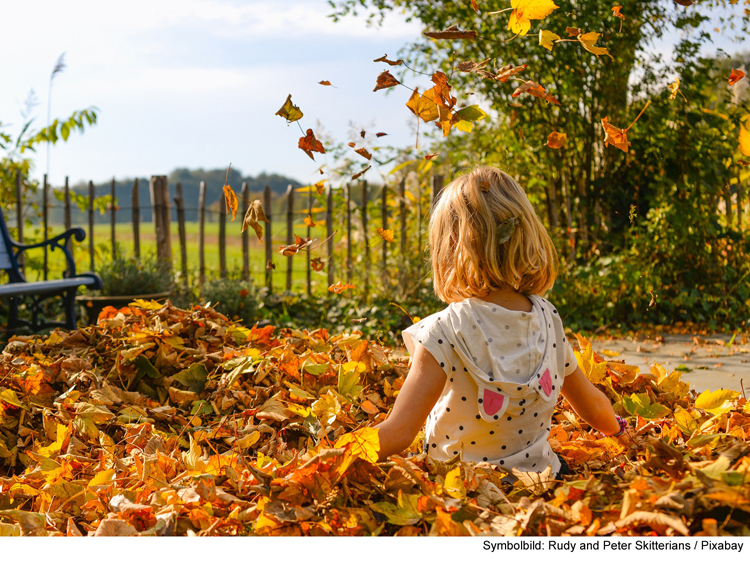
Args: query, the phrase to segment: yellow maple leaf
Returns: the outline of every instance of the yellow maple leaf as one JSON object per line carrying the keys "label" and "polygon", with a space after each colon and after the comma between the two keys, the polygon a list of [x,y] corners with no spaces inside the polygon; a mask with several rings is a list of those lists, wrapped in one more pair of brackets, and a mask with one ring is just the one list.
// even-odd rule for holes
{"label": "yellow maple leaf", "polygon": [[601,34],[594,32],[578,35],[577,38],[584,48],[588,51],[597,56],[602,55],[608,55],[613,61],[614,59],[607,49],[602,47],[596,47],[595,45]]}
{"label": "yellow maple leaf", "polygon": [[540,30],[539,37],[539,44],[545,48],[551,51],[552,50],[554,41],[561,39],[561,37],[555,33],[547,30]]}
{"label": "yellow maple leaf", "polygon": [[389,229],[377,228],[376,232],[385,241],[393,243],[394,241],[394,230]]}
{"label": "yellow maple leaf", "polygon": [[508,29],[517,34],[522,36],[527,34],[530,28],[530,19],[541,20],[559,7],[551,0],[511,0],[511,5],[514,9],[509,17]]}
{"label": "yellow maple leaf", "polygon": [[739,142],[739,149],[742,154],[746,156],[750,156],[750,131],[742,125],[740,125]]}
{"label": "yellow maple leaf", "polygon": [[437,119],[439,115],[437,106],[433,100],[426,96],[419,94],[418,88],[413,91],[413,93],[406,105],[412,112],[426,122],[429,122]]}

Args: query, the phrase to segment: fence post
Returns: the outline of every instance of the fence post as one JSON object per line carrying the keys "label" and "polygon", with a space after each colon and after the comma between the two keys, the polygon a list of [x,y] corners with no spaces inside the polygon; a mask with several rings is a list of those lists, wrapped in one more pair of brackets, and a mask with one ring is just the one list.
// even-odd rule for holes
{"label": "fence post", "polygon": [[328,285],[329,287],[334,284],[334,272],[333,251],[334,249],[332,233],[333,235],[333,196],[330,184],[327,188],[326,197],[327,201],[326,222],[328,246]]}
{"label": "fence post", "polygon": [[731,227],[732,223],[732,207],[730,187],[728,183],[727,183],[724,188],[723,192],[725,204],[725,212],[727,224],[728,227]]}
{"label": "fence post", "polygon": [[352,263],[352,246],[351,211],[351,188],[348,182],[345,186],[345,195],[346,217],[347,241],[346,272],[347,272],[347,284],[351,284],[353,264]]}
{"label": "fence post", "polygon": [[136,177],[131,191],[132,209],[132,223],[134,243],[134,254],[136,258],[140,259],[140,217],[139,194],[139,181]]}
{"label": "fence post", "polygon": [[[382,229],[384,230],[388,229],[388,220],[387,197],[387,185],[383,183],[381,195],[381,207]],[[388,242],[383,238],[382,247],[382,271],[384,287],[388,289],[387,253],[388,249]]]}
{"label": "fence post", "polygon": [[[308,296],[311,296],[312,292],[311,281],[312,283],[311,270],[311,255],[310,248],[308,245],[307,250],[306,274],[307,292]],[[312,210],[313,204],[312,187],[308,187],[308,213],[312,219]],[[307,238],[310,239],[312,234],[311,233],[311,228],[308,224],[307,229]]]}
{"label": "fence post", "polygon": [[742,222],[743,202],[744,192],[742,182],[740,176],[741,171],[738,165],[736,169],[737,175],[737,230],[740,231],[742,230]]}
{"label": "fence post", "polygon": [[89,238],[90,269],[93,273],[95,271],[94,248],[94,210],[95,188],[93,182],[89,180],[88,190],[89,188],[88,216]]}
{"label": "fence post", "polygon": [[417,256],[419,261],[421,262],[422,256],[422,233],[421,224],[422,220],[421,201],[421,194],[422,190],[421,186],[421,182],[418,181],[416,191],[417,189],[416,201],[417,199],[417,229],[418,241]]}
{"label": "fence post", "polygon": [[219,203],[219,252],[220,274],[221,279],[226,278],[227,274],[226,257],[226,221],[227,211],[226,200],[222,193]]}
{"label": "fence post", "polygon": [[160,261],[164,261],[168,263],[170,270],[172,265],[172,256],[170,226],[171,216],[170,212],[169,189],[167,177],[162,175],[152,175],[150,181],[150,192],[152,204],[156,236],[157,244],[157,256]]}
{"label": "fence post", "polygon": [[205,218],[206,186],[205,181],[201,181],[199,191],[199,206],[198,210],[199,230],[199,239],[198,243],[199,259],[199,289],[202,294],[205,281]]}
{"label": "fence post", "polygon": [[[69,184],[69,179],[67,175],[65,178],[64,191],[64,201],[63,205],[64,211],[64,223],[66,231],[71,229],[72,220],[71,217],[71,204]],[[73,244],[71,240],[68,240],[68,249],[71,254],[73,253]],[[70,274],[69,270],[66,267],[65,276],[69,276]]]}
{"label": "fence post", "polygon": [[116,183],[113,176],[111,183],[111,245],[112,259],[115,260],[117,256],[116,241]]}
{"label": "fence post", "polygon": [[176,206],[181,254],[181,270],[183,283],[188,287],[189,281],[187,262],[186,234],[185,219],[185,207],[182,184],[178,182],[176,186],[174,201]]}
{"label": "fence post", "polygon": [[367,180],[362,180],[362,203],[361,207],[364,248],[364,282],[363,295],[366,300],[369,293],[370,269],[370,252],[369,245],[368,222],[368,214],[367,209],[368,201]]}
{"label": "fence post", "polygon": [[[249,233],[246,229],[242,234],[242,245],[243,267],[243,278],[246,282],[250,280],[249,246]],[[249,205],[249,188],[247,182],[243,182],[242,189],[242,197],[243,201],[242,208],[242,219],[245,215]]]}
{"label": "fence post", "polygon": [[444,179],[443,175],[434,174],[432,177],[431,190],[431,205],[433,206],[439,197],[441,192],[443,188]]}
{"label": "fence post", "polygon": [[[24,243],[23,230],[24,225],[23,208],[23,179],[21,171],[16,171],[16,209],[17,219],[18,243]],[[18,262],[19,269],[24,273],[25,257],[23,253],[19,255]]]}
{"label": "fence post", "polygon": [[[49,193],[48,178],[46,172],[43,179],[43,202],[42,206],[43,222],[43,240],[47,240],[48,234]],[[48,280],[48,246],[44,246],[43,273],[43,277],[45,281]]]}
{"label": "fence post", "polygon": [[399,191],[399,205],[400,227],[400,238],[399,242],[400,248],[399,275],[399,283],[402,289],[405,282],[405,274],[404,270],[405,266],[406,248],[406,226],[407,222],[406,213],[406,178],[405,176],[400,180]]}
{"label": "fence post", "polygon": [[[287,235],[286,240],[288,246],[294,243],[293,225],[294,203],[294,193],[291,183],[288,187],[286,195],[287,209]],[[291,290],[292,286],[293,268],[293,260],[294,254],[287,256],[286,288],[286,290]]]}
{"label": "fence post", "polygon": [[272,221],[273,217],[272,210],[272,206],[271,189],[267,184],[264,188],[263,199],[263,206],[265,214],[269,221],[267,222],[266,231],[265,252],[266,264],[265,262],[266,284],[269,294],[272,292],[273,273],[273,269],[269,268],[272,261]]}

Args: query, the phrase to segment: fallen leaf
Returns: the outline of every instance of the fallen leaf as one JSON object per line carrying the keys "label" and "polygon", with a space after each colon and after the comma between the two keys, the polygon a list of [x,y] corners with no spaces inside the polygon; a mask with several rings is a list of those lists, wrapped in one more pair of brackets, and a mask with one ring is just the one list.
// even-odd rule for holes
{"label": "fallen leaf", "polygon": [[298,147],[304,151],[310,158],[314,160],[313,151],[324,154],[325,150],[322,143],[318,140],[315,137],[312,129],[307,129],[305,136],[299,139]]}
{"label": "fallen leaf", "polygon": [[260,200],[255,200],[249,206],[243,221],[242,232],[247,230],[248,226],[253,228],[259,240],[262,241],[263,232],[263,228],[260,224],[260,222],[268,222],[270,221],[265,214]]}
{"label": "fallen leaf", "polygon": [[321,258],[317,257],[316,257],[311,260],[311,267],[312,267],[314,271],[318,272],[322,271],[325,266],[324,262]]}
{"label": "fallen leaf", "polygon": [[514,8],[510,16],[507,28],[518,35],[523,36],[527,34],[530,28],[530,20],[540,20],[546,17],[553,11],[559,7],[550,0],[511,0],[511,7]]}
{"label": "fallen leaf", "polygon": [[361,148],[359,149],[355,149],[355,152],[368,160],[371,160],[372,156],[372,154],[368,152],[365,148]]}
{"label": "fallen leaf", "polygon": [[548,135],[547,145],[551,148],[556,149],[562,148],[566,144],[567,140],[567,134],[560,132],[553,132]]}
{"label": "fallen leaf", "polygon": [[384,229],[381,227],[376,230],[377,234],[385,241],[393,243],[394,241],[394,230],[390,229]]}
{"label": "fallen leaf", "polygon": [[387,57],[387,53],[384,56],[374,60],[374,62],[383,62],[391,66],[399,66],[403,64],[403,60],[399,59],[396,61],[389,60]]}
{"label": "fallen leaf", "polygon": [[367,166],[366,168],[357,173],[353,175],[352,176],[352,180],[356,180],[357,179],[366,173],[371,167],[372,166]]}
{"label": "fallen leaf", "polygon": [[540,30],[539,37],[539,44],[545,48],[551,51],[553,47],[554,41],[561,39],[560,36],[553,32],[546,30]]}
{"label": "fallen leaf", "polygon": [[465,31],[460,30],[457,25],[452,25],[444,30],[435,32],[435,31],[424,32],[425,36],[435,39],[474,39],[476,36],[476,32],[471,30]]}
{"label": "fallen leaf", "polygon": [[376,86],[373,90],[373,92],[383,89],[392,87],[401,83],[387,71],[383,71],[377,78]]}
{"label": "fallen leaf", "polygon": [[342,284],[340,280],[338,282],[330,286],[328,290],[337,294],[341,294],[343,292],[348,289],[354,289],[356,285],[346,284]]}
{"label": "fallen leaf", "polygon": [[745,73],[741,70],[736,70],[733,68],[729,77],[728,78],[728,84],[731,86],[737,83],[737,82],[745,77]]}
{"label": "fallen leaf", "polygon": [[302,118],[303,114],[299,107],[294,105],[291,100],[291,93],[279,111],[277,111],[275,115],[278,115],[286,119],[288,123],[296,121]]}

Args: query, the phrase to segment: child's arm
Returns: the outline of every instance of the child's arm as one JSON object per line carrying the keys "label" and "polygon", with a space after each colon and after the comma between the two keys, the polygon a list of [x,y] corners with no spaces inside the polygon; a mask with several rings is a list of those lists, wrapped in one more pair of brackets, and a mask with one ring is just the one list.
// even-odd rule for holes
{"label": "child's arm", "polygon": [[424,346],[417,345],[410,370],[403,385],[400,390],[391,413],[383,423],[378,425],[380,445],[379,459],[384,460],[390,455],[399,453],[410,446],[442,392],[446,381],[446,376],[439,364]]}
{"label": "child's arm", "polygon": [[581,418],[594,428],[608,436],[616,434],[620,431],[620,427],[608,398],[591,383],[579,367],[574,372],[565,377],[561,393]]}

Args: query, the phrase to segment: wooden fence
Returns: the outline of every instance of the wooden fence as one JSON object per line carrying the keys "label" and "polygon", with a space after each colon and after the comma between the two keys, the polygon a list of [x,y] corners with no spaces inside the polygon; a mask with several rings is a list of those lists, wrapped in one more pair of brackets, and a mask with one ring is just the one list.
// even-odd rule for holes
{"label": "wooden fence", "polygon": [[[315,252],[325,258],[328,287],[340,280],[349,283],[356,277],[361,284],[360,293],[365,297],[371,292],[372,276],[381,276],[386,283],[396,282],[389,271],[389,257],[396,255],[398,282],[402,284],[411,271],[408,241],[416,237],[417,250],[422,250],[423,197],[421,188],[417,185],[413,206],[407,198],[406,178],[393,185],[385,185],[379,189],[379,202],[374,200],[371,188],[366,181],[344,185],[339,189],[326,188],[324,199],[324,223],[325,242]],[[313,274],[310,249],[284,258],[274,246],[282,242],[272,240],[273,229],[285,220],[286,225],[284,241],[286,245],[295,244],[295,235],[311,237],[311,227],[306,225],[306,234],[299,231],[299,221],[310,213],[318,199],[313,196],[312,188],[294,189],[290,185],[283,197],[283,210],[272,214],[274,199],[270,188],[266,186],[262,196],[263,207],[270,222],[264,225],[265,256],[258,270],[266,275],[255,281],[273,290],[274,281],[268,265],[274,263],[285,267],[285,290],[292,290],[294,272],[304,272],[304,288],[309,295],[313,293]],[[157,175],[150,178],[149,190],[157,259],[179,268],[184,284],[189,284],[188,241],[185,217],[186,205],[181,183],[170,186],[166,176]],[[112,179],[108,205],[109,239],[106,243],[115,259],[118,252],[117,222],[129,208],[132,231],[133,255],[140,258],[142,251],[142,229],[141,214],[144,204],[139,201],[139,180],[133,182],[129,207],[119,205],[115,196],[116,182]],[[65,229],[71,228],[71,191],[67,177],[62,188],[61,206],[52,205],[49,197],[51,189],[45,175],[41,189],[41,232],[50,235],[49,210],[62,207]],[[202,289],[207,280],[206,241],[207,206],[207,185],[201,182],[198,199],[198,251],[197,284]],[[95,185],[89,181],[87,199],[87,242],[90,270],[96,271],[96,234]],[[227,276],[227,211],[223,196],[219,201],[218,228],[218,273],[222,278]],[[16,180],[16,223],[18,240],[24,242],[24,180],[19,173]],[[251,239],[256,235],[249,229],[242,234],[242,279],[251,281]],[[238,193],[241,205],[234,225],[238,230],[250,201],[250,192],[245,182]],[[435,175],[431,181],[430,201],[434,202],[443,186],[443,176]],[[376,228],[393,226],[396,242],[390,243],[378,237]],[[359,247],[361,272],[354,272],[355,237],[364,243]],[[379,272],[373,273],[371,252],[380,250]],[[176,212],[177,240],[173,248],[171,231],[173,211]],[[46,249],[43,261],[43,276],[46,281],[50,273]],[[345,252],[334,253],[338,243],[346,239]],[[359,206],[351,198],[356,191],[361,195]],[[307,207],[299,211],[295,200],[303,202]],[[388,206],[389,197],[394,200],[396,206]],[[304,260],[304,268],[294,270]],[[344,225],[334,225],[338,218]],[[416,231],[407,227],[417,225]],[[334,200],[336,192],[342,195]]]}

